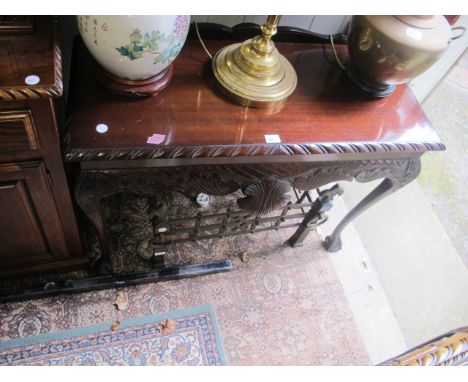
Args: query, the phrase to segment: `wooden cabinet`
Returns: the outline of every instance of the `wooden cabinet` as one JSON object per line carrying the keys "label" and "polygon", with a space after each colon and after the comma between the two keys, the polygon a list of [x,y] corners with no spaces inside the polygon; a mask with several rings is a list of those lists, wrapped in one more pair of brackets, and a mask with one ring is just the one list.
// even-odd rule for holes
{"label": "wooden cabinet", "polygon": [[[23,34],[12,33],[0,36],[0,47],[5,54],[0,57],[0,277],[23,275],[40,272],[59,271],[87,264],[82,248],[63,165],[53,99],[61,95],[62,91],[60,48],[57,44],[57,28],[53,17],[36,16],[33,33]],[[36,83],[32,85],[26,85],[31,81]]]}
{"label": "wooden cabinet", "polygon": [[49,179],[44,166],[43,162],[23,162],[11,164],[0,164],[0,219],[2,226],[0,233],[0,261],[4,266],[8,263],[13,267],[23,263],[49,261],[54,258],[66,258],[68,254],[65,238],[49,183]]}

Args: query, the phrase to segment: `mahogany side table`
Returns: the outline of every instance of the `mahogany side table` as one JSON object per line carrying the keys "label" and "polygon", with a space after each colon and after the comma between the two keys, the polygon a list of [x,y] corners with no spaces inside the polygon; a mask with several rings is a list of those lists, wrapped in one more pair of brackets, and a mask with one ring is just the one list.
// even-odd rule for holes
{"label": "mahogany side table", "polygon": [[[344,180],[366,182],[381,178],[382,182],[347,214],[323,244],[328,251],[338,251],[341,247],[340,233],[350,221],[380,199],[412,181],[420,171],[420,156],[427,151],[446,149],[407,85],[401,85],[389,98],[369,99],[351,86],[334,60],[332,52],[327,45],[299,43],[277,43],[277,47],[292,63],[298,75],[298,87],[286,103],[274,111],[242,107],[227,100],[213,87],[209,59],[197,40],[189,40],[174,64],[174,76],[168,88],[152,98],[130,99],[109,94],[97,84],[95,78],[96,64],[79,40],[75,47],[74,102],[66,142],[65,162],[80,164],[80,174],[75,189],[76,202],[97,229],[103,257],[108,256],[108,239],[99,208],[101,198],[126,190],[147,195],[172,190],[188,194],[226,195],[241,189],[245,197],[238,202],[240,208],[257,217],[285,206],[286,193],[291,186],[298,190],[311,190],[332,182]],[[292,245],[299,245],[311,222],[311,215],[300,224],[296,233],[288,242]],[[208,48],[214,52],[231,42],[227,41],[208,41]],[[346,56],[346,47],[338,46],[338,55]]]}

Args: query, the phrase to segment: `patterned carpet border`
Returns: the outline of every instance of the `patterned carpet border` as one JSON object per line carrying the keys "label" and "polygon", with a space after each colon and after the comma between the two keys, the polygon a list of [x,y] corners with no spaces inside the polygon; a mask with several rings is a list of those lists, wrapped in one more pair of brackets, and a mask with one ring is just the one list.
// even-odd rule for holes
{"label": "patterned carpet border", "polygon": [[[177,327],[175,335],[180,334],[181,330],[188,329],[191,325],[194,329],[199,324],[203,337],[204,353],[202,356],[207,365],[227,365],[221,340],[220,331],[216,319],[215,313],[210,303],[184,309],[165,312],[155,315],[151,315],[121,320],[119,329],[115,331],[110,331],[111,323],[107,323],[88,327],[76,328],[50,333],[45,333],[35,336],[21,338],[0,342],[0,365],[9,365],[22,359],[10,359],[16,351],[18,357],[27,354],[31,354],[38,351],[34,350],[34,346],[39,344],[50,345],[50,348],[57,348],[57,341],[77,338],[79,343],[79,337],[83,337],[101,333],[108,338],[111,334],[117,336],[121,333],[130,328],[153,324],[155,329],[157,323],[169,319],[177,321]],[[207,327],[200,325],[203,321],[202,314],[208,314],[209,318]],[[29,346],[30,353],[24,353]],[[143,330],[146,335],[148,331]],[[13,353],[8,351],[13,349]]]}

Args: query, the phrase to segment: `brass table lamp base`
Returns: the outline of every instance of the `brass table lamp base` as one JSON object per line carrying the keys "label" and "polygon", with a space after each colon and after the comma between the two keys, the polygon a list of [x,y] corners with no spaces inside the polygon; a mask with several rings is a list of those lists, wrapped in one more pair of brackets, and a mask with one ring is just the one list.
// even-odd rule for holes
{"label": "brass table lamp base", "polygon": [[222,92],[229,97],[242,105],[259,108],[268,108],[275,107],[286,100],[288,96],[292,94],[297,84],[297,77],[294,69],[287,59],[278,52],[271,38],[276,32],[276,27],[279,21],[279,16],[268,16],[267,23],[262,26],[262,35],[241,43],[230,45],[218,51],[213,60],[213,71]]}

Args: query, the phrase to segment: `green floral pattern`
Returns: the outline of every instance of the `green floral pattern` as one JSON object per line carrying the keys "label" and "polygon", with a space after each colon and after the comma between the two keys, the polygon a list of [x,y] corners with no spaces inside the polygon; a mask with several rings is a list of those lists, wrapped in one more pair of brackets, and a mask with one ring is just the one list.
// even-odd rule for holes
{"label": "green floral pattern", "polygon": [[[166,64],[171,62],[177,55],[184,42],[179,40],[172,34],[167,35],[158,31],[153,31],[150,33],[143,34],[137,29],[130,34],[130,41],[128,45],[123,45],[119,48],[115,48],[120,54],[127,57],[131,60],[139,59],[146,52],[154,55],[154,64]],[[160,44],[167,44],[164,48],[160,50]]]}

